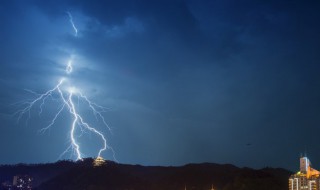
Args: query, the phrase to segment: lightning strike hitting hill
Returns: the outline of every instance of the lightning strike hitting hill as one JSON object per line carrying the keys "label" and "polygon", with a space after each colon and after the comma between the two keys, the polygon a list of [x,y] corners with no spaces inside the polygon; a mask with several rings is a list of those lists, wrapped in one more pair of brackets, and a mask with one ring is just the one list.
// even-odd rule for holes
{"label": "lightning strike hitting hill", "polygon": [[[101,139],[103,145],[98,152],[97,157],[101,157],[102,152],[108,149],[112,151],[113,157],[116,161],[113,149],[108,145],[105,137],[102,132],[91,126],[86,122],[77,109],[74,102],[74,99],[81,99],[92,112],[96,119],[100,119],[103,124],[111,131],[106,122],[101,112],[106,112],[106,108],[98,105],[91,101],[77,89],[66,84],[67,78],[62,78],[55,87],[42,94],[38,94],[32,91],[28,90],[30,92],[36,95],[38,97],[30,101],[22,103],[26,105],[23,109],[19,110],[14,114],[18,116],[18,122],[26,113],[28,117],[27,122],[31,116],[31,109],[39,104],[39,115],[43,112],[43,108],[48,98],[52,98],[58,96],[61,104],[57,112],[51,121],[46,127],[42,128],[39,132],[43,133],[50,128],[55,124],[56,120],[61,114],[63,110],[67,110],[70,115],[73,119],[70,128],[70,146],[64,151],[60,157],[72,149],[74,151],[77,160],[81,160],[83,156],[80,145],[76,138],[76,131],[78,130],[83,131],[87,130],[93,133]],[[69,59],[65,70],[66,74],[71,74],[73,70],[74,55],[72,54]],[[78,34],[78,30],[76,26],[73,21],[73,18],[70,12],[67,12],[69,19],[74,31],[74,35],[76,38]]]}

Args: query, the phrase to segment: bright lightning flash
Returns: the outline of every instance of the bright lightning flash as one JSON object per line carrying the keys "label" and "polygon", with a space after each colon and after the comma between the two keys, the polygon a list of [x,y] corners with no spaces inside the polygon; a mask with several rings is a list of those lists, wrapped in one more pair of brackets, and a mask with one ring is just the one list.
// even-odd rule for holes
{"label": "bright lightning flash", "polygon": [[[82,131],[87,130],[97,135],[101,140],[103,144],[98,153],[96,157],[101,157],[102,152],[107,150],[111,150],[113,155],[114,160],[116,160],[114,152],[112,148],[108,145],[105,137],[102,132],[91,126],[85,121],[77,109],[74,102],[75,98],[83,100],[91,111],[92,111],[97,120],[99,120],[111,131],[104,118],[102,113],[106,111],[106,108],[96,104],[90,100],[77,89],[66,84],[66,78],[62,78],[55,87],[42,94],[37,94],[32,91],[28,90],[38,97],[30,101],[22,103],[26,105],[23,109],[19,110],[14,114],[18,116],[18,122],[24,115],[28,115],[27,122],[31,116],[31,112],[32,108],[39,104],[39,116],[42,112],[48,97],[53,99],[57,94],[61,103],[57,112],[51,121],[46,127],[42,128],[39,132],[43,133],[54,125],[57,119],[61,114],[63,110],[67,110],[73,118],[72,123],[70,127],[70,139],[71,143],[69,147],[60,155],[60,157],[69,151],[73,150],[76,156],[76,160],[80,160],[84,157],[79,144],[76,139],[76,131],[80,130]],[[73,70],[72,64],[74,60],[74,56],[72,54],[68,62],[65,71],[67,74],[71,74]],[[78,30],[73,21],[73,18],[70,12],[67,12],[69,19],[70,23],[75,31],[74,36],[77,38]]]}
{"label": "bright lightning flash", "polygon": [[73,18],[71,13],[69,12],[65,12],[68,14],[69,18],[69,20],[75,32],[75,37],[77,37],[78,31],[78,30],[73,21]]}

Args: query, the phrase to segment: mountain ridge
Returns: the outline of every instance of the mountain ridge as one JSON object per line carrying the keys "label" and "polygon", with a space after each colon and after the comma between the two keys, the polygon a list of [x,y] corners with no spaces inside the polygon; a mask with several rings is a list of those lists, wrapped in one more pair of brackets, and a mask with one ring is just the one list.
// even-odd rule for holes
{"label": "mountain ridge", "polygon": [[94,159],[88,158],[81,161],[74,162],[67,160],[59,161],[55,163],[41,164],[32,164],[4,165],[0,166],[0,182],[9,181],[14,175],[21,174],[26,174],[34,177],[34,187],[38,190],[52,190],[56,189],[63,190],[98,190],[102,189],[115,190],[172,190],[185,188],[195,190],[209,190],[212,184],[216,190],[254,190],[258,189],[262,190],[266,189],[283,190],[287,190],[287,183],[288,178],[292,172],[281,168],[263,168],[258,170],[245,167],[240,168],[231,164],[201,163],[192,163],[181,166],[147,166],[116,163],[112,161],[107,161],[100,166],[93,166]]}

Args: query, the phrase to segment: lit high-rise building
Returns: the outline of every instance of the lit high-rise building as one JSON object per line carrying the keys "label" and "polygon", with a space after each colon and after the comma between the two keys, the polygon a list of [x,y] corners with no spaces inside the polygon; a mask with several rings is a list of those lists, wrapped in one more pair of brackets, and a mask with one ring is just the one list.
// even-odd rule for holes
{"label": "lit high-rise building", "polygon": [[300,160],[300,171],[290,176],[289,181],[289,190],[320,190],[320,172],[316,170],[311,167],[311,163],[307,157],[301,157]]}
{"label": "lit high-rise building", "polygon": [[13,181],[13,187],[15,187],[15,189],[20,190],[31,190],[32,188],[32,186],[33,178],[27,175],[16,175],[18,176],[14,176]]}

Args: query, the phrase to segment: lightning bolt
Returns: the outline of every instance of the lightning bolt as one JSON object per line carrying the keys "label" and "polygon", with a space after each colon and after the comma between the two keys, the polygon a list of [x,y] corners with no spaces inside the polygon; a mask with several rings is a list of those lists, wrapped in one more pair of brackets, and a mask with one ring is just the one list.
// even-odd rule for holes
{"label": "lightning bolt", "polygon": [[73,21],[73,18],[71,13],[69,12],[65,12],[68,14],[69,18],[69,20],[74,30],[75,34],[74,33],[75,37],[77,37],[78,31],[78,30]]}
{"label": "lightning bolt", "polygon": [[66,73],[69,74],[73,71],[72,62],[73,64],[73,57],[72,55],[68,62],[66,69]]}
{"label": "lightning bolt", "polygon": [[[72,150],[76,156],[76,160],[80,160],[83,158],[83,154],[81,151],[80,143],[77,140],[76,135],[76,131],[80,130],[82,133],[86,130],[92,132],[101,139],[102,145],[98,152],[97,157],[101,157],[101,155],[104,151],[109,150],[112,152],[114,161],[117,161],[115,157],[115,153],[112,147],[108,145],[107,140],[102,132],[93,127],[87,123],[81,115],[74,103],[75,97],[82,100],[92,112],[96,119],[101,121],[107,128],[111,133],[111,130],[104,118],[102,113],[106,111],[106,108],[95,103],[90,100],[77,89],[68,85],[66,78],[62,78],[55,87],[41,94],[28,90],[27,91],[31,93],[37,97],[35,99],[20,103],[25,106],[13,114],[18,117],[18,123],[24,115],[27,115],[26,123],[30,118],[32,109],[38,105],[39,105],[39,115],[41,115],[44,107],[48,98],[55,100],[55,96],[60,100],[60,104],[59,108],[53,118],[47,126],[39,130],[39,133],[43,133],[54,126],[56,121],[65,109],[70,115],[73,119],[70,128],[70,144],[68,148],[59,156],[60,159],[63,155]],[[67,63],[65,71],[69,76],[72,73],[73,69],[74,54],[71,54],[70,58]],[[70,23],[75,31],[74,36],[77,38],[78,30],[73,21],[73,18],[70,12],[67,12],[69,19]]]}

